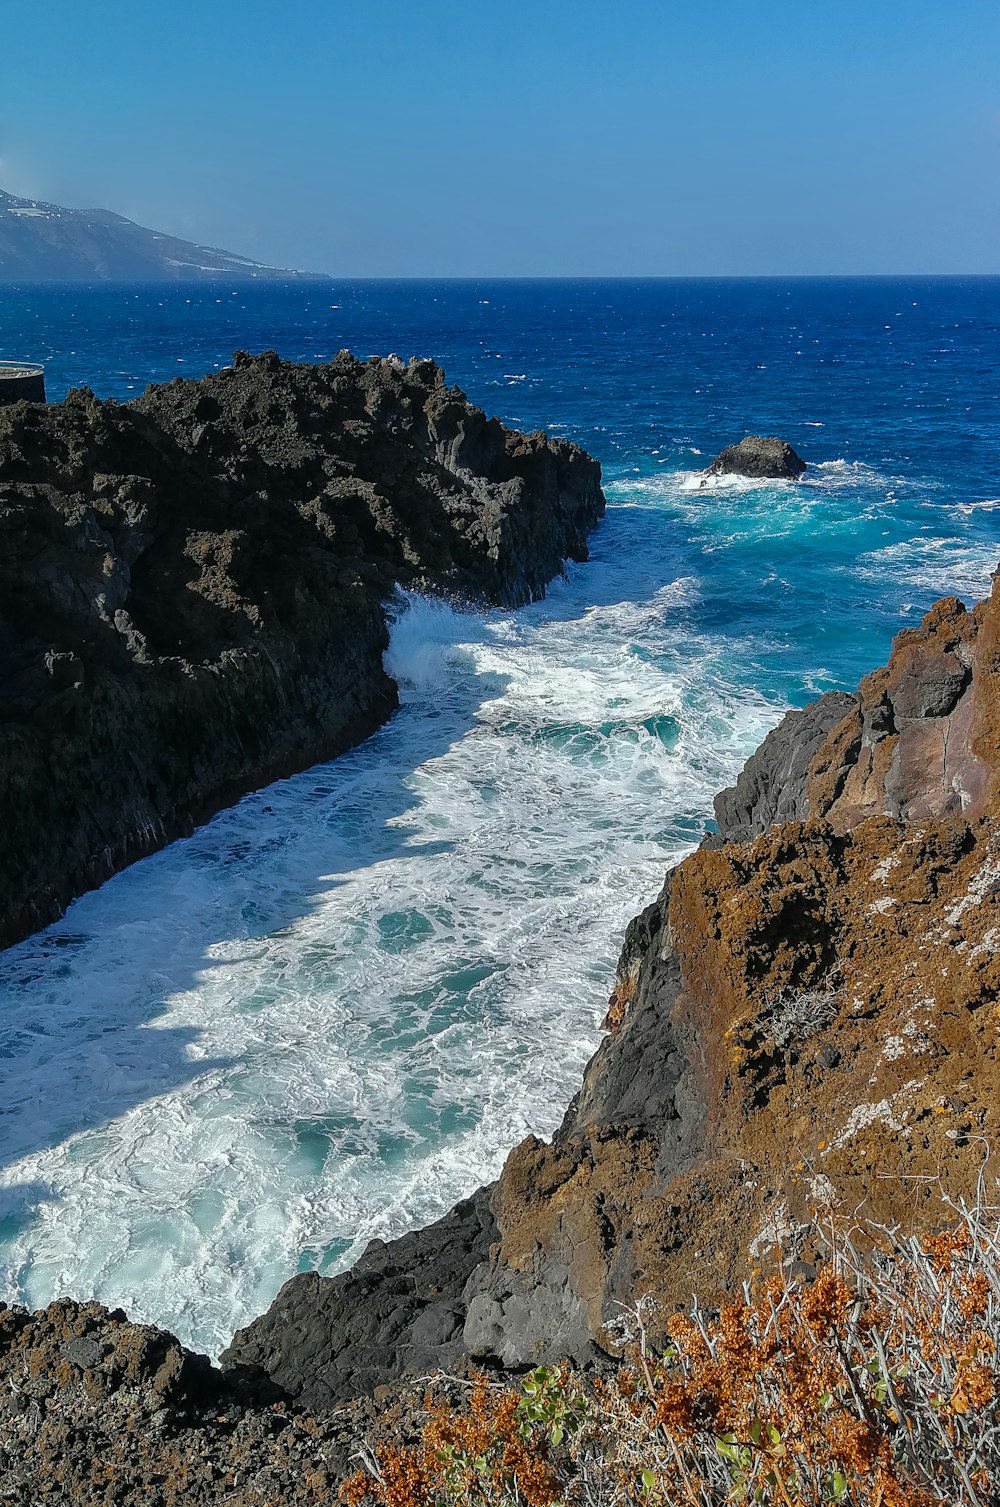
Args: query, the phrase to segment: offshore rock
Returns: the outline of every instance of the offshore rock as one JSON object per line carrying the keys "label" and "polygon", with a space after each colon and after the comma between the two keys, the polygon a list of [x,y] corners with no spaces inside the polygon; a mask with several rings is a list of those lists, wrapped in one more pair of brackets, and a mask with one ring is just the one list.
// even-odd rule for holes
{"label": "offshore rock", "polygon": [[[606,1023],[609,1028],[551,1145],[531,1136],[513,1151],[488,1199],[497,1231],[461,1290],[464,1351],[481,1361],[514,1369],[569,1355],[583,1362],[619,1348],[622,1311],[652,1296],[645,1322],[653,1343],[663,1340],[673,1307],[723,1300],[763,1261],[806,1259],[816,1213],[828,1206],[920,1230],[947,1218],[946,1197],[971,1193],[997,1139],[1000,1091],[997,1010],[1000,986],[1000,580],[991,599],[969,612],[954,598],[938,603],[917,628],[898,635],[889,664],[865,678],[856,696],[833,695],[785,718],[718,802],[719,833],[668,874],[661,894],[629,927]],[[227,1359],[247,1358],[304,1394],[316,1374],[288,1359],[309,1316],[299,1313],[285,1335],[279,1367],[258,1340],[274,1330],[268,1316],[238,1336]],[[330,1314],[325,1353],[336,1353],[354,1291],[377,1303],[362,1274],[347,1273],[332,1303],[316,1277],[312,1315]],[[402,1242],[378,1254],[389,1269],[406,1264]],[[371,1354],[387,1364],[374,1327]],[[421,1282],[434,1252],[422,1248]]]}
{"label": "offshore rock", "polygon": [[737,444],[728,446],[710,463],[705,472],[706,476],[729,474],[762,479],[798,479],[807,469],[806,463],[787,442],[773,436],[747,436]]}
{"label": "offshore rock", "polygon": [[292,365],[272,354],[236,356],[233,368],[202,379],[155,386],[124,407],[77,390],[59,405],[16,404],[0,410],[0,704],[0,945],[9,944],[59,916],[76,895],[194,826],[248,791],[338,754],[373,732],[397,706],[396,686],[383,669],[387,602],[397,584],[509,606],[538,597],[568,559],[586,559],[586,536],[604,511],[599,465],[572,443],[512,432],[469,402],[432,361],[356,360],[346,351],[327,365]]}

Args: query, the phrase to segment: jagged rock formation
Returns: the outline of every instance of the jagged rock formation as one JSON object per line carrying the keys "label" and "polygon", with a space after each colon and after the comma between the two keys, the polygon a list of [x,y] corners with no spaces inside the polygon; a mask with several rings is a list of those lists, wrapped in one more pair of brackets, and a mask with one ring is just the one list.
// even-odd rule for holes
{"label": "jagged rock formation", "polygon": [[437,1223],[391,1242],[373,1240],[351,1271],[329,1279],[307,1272],[287,1281],[266,1315],[235,1335],[220,1364],[241,1366],[265,1373],[308,1407],[326,1408],[348,1397],[366,1396],[388,1381],[456,1364],[465,1353],[463,1289],[474,1271],[487,1259],[498,1232],[490,1207],[490,1187],[461,1202]]}
{"label": "jagged rock formation", "polygon": [[730,474],[763,479],[797,479],[807,470],[806,463],[787,442],[772,436],[747,436],[737,444],[728,446],[710,463],[705,472],[706,476]]}
{"label": "jagged rock formation", "polygon": [[419,1433],[423,1388],[319,1416],[298,1409],[272,1384],[234,1373],[223,1375],[204,1358],[187,1352],[165,1331],[128,1323],[123,1313],[63,1300],[32,1316],[22,1309],[0,1309],[0,1500],[23,1507],[275,1507],[330,1507],[337,1498],[337,1483],[355,1467],[358,1437],[410,1440]]}
{"label": "jagged rock formation", "polygon": [[[721,1298],[767,1258],[808,1260],[816,1210],[828,1205],[919,1228],[942,1218],[942,1196],[971,1191],[996,1139],[1000,1081],[997,1010],[1000,987],[1000,580],[991,599],[971,612],[949,598],[897,639],[888,666],[865,678],[856,697],[832,696],[786,717],[717,804],[720,832],[670,873],[660,896],[628,929],[604,1040],[551,1146],[530,1137],[512,1152],[490,1199],[497,1234],[488,1257],[469,1272],[461,1297],[462,1347],[470,1355],[515,1368],[569,1353],[582,1361],[615,1348],[620,1307],[656,1295],[647,1324],[656,1339],[673,1305]],[[237,1337],[228,1359],[248,1358],[291,1380],[296,1331],[286,1331],[278,1368],[275,1328],[302,1278],[295,1278],[267,1315]],[[483,1222],[478,1201],[455,1210],[468,1253]],[[347,1313],[360,1281],[351,1272],[338,1280],[336,1312]],[[336,1356],[343,1333],[335,1319],[320,1350]],[[413,1323],[418,1305],[404,1295],[394,1323]],[[391,1246],[377,1260],[392,1268]]]}
{"label": "jagged rock formation", "polygon": [[267,265],[223,250],[197,245],[165,233],[149,230],[111,211],[101,209],[77,210],[0,191],[0,282],[64,281],[201,282],[209,281],[244,282],[248,280],[329,282],[327,275],[301,272]]}
{"label": "jagged rock formation", "polygon": [[335,755],[369,735],[397,706],[397,690],[381,665],[387,639],[385,603],[397,583],[514,606],[539,595],[567,558],[586,559],[586,535],[604,511],[599,465],[570,443],[510,431],[467,401],[432,361],[356,360],[345,352],[328,365],[308,366],[237,354],[233,368],[199,381],[173,381],[124,406],[76,390],[60,405],[15,404],[0,410],[0,795],[0,945],[8,944],[58,916],[73,897],[180,834],[247,791]]}

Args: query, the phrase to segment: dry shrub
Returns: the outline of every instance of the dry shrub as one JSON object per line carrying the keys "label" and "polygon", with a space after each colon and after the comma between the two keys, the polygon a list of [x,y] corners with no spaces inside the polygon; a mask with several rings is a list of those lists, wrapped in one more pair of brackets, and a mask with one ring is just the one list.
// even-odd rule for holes
{"label": "dry shrub", "polygon": [[1000,1501],[1000,1423],[997,1418],[997,1344],[1000,1337],[1000,1227],[996,1209],[961,1209],[953,1226],[925,1241],[867,1230],[863,1258],[855,1240],[830,1232],[826,1262],[808,1285],[776,1276],[711,1317],[697,1308],[670,1321],[671,1346],[657,1354],[647,1343],[642,1305],[631,1315],[632,1351],[618,1369],[597,1378],[562,1367],[540,1367],[515,1388],[477,1380],[463,1409],[428,1398],[428,1419],[420,1447],[361,1453],[366,1465],[342,1488],[348,1507],[571,1507],[711,1507],[732,1501],[787,1507],[925,1507],[941,1503],[980,1507]]}

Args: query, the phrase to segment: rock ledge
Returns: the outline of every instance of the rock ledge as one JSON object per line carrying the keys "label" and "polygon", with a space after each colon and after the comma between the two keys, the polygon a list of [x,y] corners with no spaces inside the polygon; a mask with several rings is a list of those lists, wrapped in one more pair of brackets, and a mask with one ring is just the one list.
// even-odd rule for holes
{"label": "rock ledge", "polygon": [[58,917],[75,896],[180,835],[251,790],[332,757],[362,740],[393,713],[398,694],[381,661],[388,641],[385,604],[397,585],[511,606],[539,597],[567,559],[587,558],[587,535],[605,510],[598,464],[572,443],[513,432],[469,402],[433,361],[357,360],[346,351],[326,365],[293,365],[271,353],[235,356],[233,368],[197,381],[174,380],[123,406],[80,389],[55,406],[21,402],[0,409],[0,825],[0,945],[8,945]]}

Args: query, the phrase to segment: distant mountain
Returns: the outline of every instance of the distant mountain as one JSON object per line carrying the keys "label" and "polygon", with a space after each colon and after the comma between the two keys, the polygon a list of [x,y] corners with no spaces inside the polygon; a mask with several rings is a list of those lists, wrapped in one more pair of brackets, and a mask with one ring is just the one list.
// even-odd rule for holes
{"label": "distant mountain", "polygon": [[298,279],[327,281],[326,275],[273,267],[217,248],[209,248],[140,226],[108,210],[74,210],[41,201],[25,199],[0,191],[0,282],[49,281],[154,281],[275,280]]}

